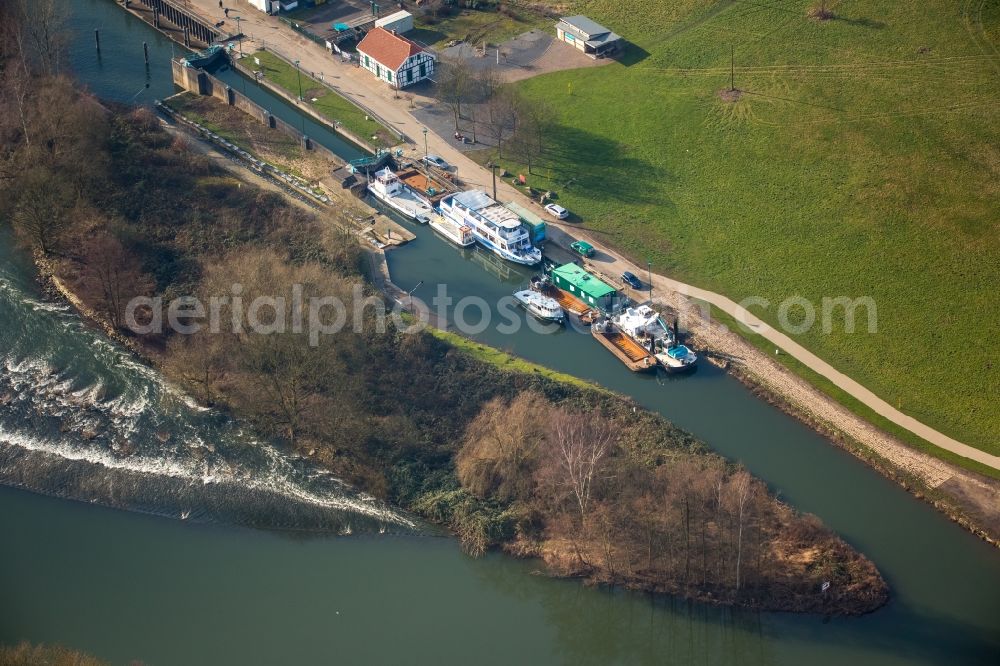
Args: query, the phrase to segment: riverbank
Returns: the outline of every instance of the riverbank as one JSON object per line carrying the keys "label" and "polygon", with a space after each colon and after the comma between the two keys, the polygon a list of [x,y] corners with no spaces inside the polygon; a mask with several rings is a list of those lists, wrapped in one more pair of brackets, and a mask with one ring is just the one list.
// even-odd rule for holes
{"label": "riverbank", "polygon": [[[86,313],[138,344],[145,357],[202,404],[226,412],[315,465],[379,497],[453,528],[469,551],[477,554],[517,539],[579,560],[573,576],[585,570],[594,581],[643,587],[699,600],[707,590],[720,602],[748,607],[846,614],[867,613],[885,602],[888,589],[872,563],[811,517],[796,513],[770,495],[762,483],[707,450],[694,438],[627,399],[536,373],[495,367],[426,334],[406,335],[392,325],[381,329],[372,310],[352,330],[314,340],[294,331],[262,333],[242,328],[179,335],[169,330],[127,335],[125,304],[137,296],[192,294],[204,300],[238,286],[245,302],[281,295],[290,304],[292,284],[302,286],[305,298],[337,296],[349,312],[374,294],[357,283],[362,253],[340,207],[310,212],[221,172],[163,128],[149,111],[139,109],[77,119],[89,144],[91,193],[113,192],[96,203],[87,198],[50,212],[64,223],[41,241],[24,221],[29,200],[13,192],[16,227],[22,239],[51,261],[51,270]],[[511,408],[495,425],[517,424],[524,404],[539,413],[525,421],[543,430],[505,433],[522,453],[508,460],[509,448],[489,451],[469,428]],[[570,492],[575,467],[552,453],[563,447],[586,447],[604,441],[591,458],[587,488]],[[683,559],[667,549],[639,560],[641,534],[655,534],[658,543],[674,543],[678,529],[693,530]],[[682,529],[676,506],[665,523],[637,506],[659,506],[684,483],[689,489],[676,499],[689,507],[688,527]],[[46,183],[57,182],[65,163],[42,161]],[[41,137],[54,129],[41,117],[31,131]],[[650,521],[643,530],[622,516]],[[575,423],[573,432],[545,425]],[[476,460],[474,473],[460,463],[462,459]],[[834,593],[821,594],[822,582],[830,582]]]}
{"label": "riverbank", "polygon": [[[311,72],[325,72],[327,81],[335,81],[336,89],[349,98],[362,98],[395,126],[411,136],[417,136],[422,126],[399,100],[393,99],[390,91],[379,86],[362,72],[350,67],[332,66],[322,48],[298,36],[288,27],[265,16],[254,16],[252,20],[258,27],[258,35],[273,27],[273,33],[268,36],[268,48],[286,53],[293,52]],[[914,449],[909,440],[905,442],[884,433],[854,413],[863,409],[863,405],[855,410],[844,409],[842,403],[819,391],[806,388],[810,395],[805,411],[810,412],[822,409],[835,428],[840,416],[858,425],[849,429],[859,432],[856,439],[873,452],[864,459],[880,456],[897,471],[895,477],[904,478],[910,467],[918,466],[920,475],[933,479],[940,478],[941,472],[934,472],[938,465],[937,452],[929,447],[930,455]],[[745,348],[745,353],[754,355],[760,383],[767,385],[776,404],[795,404],[802,394],[802,387],[796,382],[787,385],[783,376],[788,370],[766,363],[768,356],[750,345]],[[446,137],[440,137],[431,133],[429,149],[458,167],[468,185],[490,190],[490,175],[453,146]],[[994,481],[978,477],[975,466],[968,472],[969,465],[963,461],[957,463],[945,462],[945,479],[954,478],[961,487],[954,495],[965,494],[967,488],[973,495],[987,498]],[[903,428],[895,423],[905,421],[906,417],[890,406],[885,417],[872,416],[877,422],[884,417],[886,425]],[[964,523],[971,521],[961,517],[961,513],[976,515],[982,511],[966,499],[952,503],[969,506],[968,510],[958,509],[949,512]],[[523,195],[508,183],[500,182],[501,197],[523,201]],[[678,288],[678,282],[654,274],[659,293]],[[798,371],[800,379],[818,386],[828,381],[806,369]],[[630,270],[640,275],[644,273],[630,261],[611,269],[615,276],[623,270]],[[435,104],[433,99],[415,95],[416,106]],[[588,237],[600,247],[605,245],[606,237]],[[730,332],[733,337],[727,344],[740,346],[739,334]],[[987,523],[992,519],[976,518],[970,522]],[[929,496],[938,488],[930,487],[924,496]],[[982,495],[982,483],[987,485],[986,495]],[[700,291],[690,287],[687,292]],[[750,316],[750,322],[756,321],[756,317]],[[978,534],[989,530],[979,529]]]}

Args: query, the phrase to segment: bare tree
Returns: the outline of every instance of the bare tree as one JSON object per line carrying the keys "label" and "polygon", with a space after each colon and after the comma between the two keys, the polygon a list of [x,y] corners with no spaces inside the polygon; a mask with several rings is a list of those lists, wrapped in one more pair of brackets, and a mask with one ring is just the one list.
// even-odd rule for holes
{"label": "bare tree", "polygon": [[517,131],[510,140],[514,152],[526,165],[531,175],[533,166],[544,151],[546,138],[552,126],[553,111],[541,102],[520,98]]}
{"label": "bare tree", "polygon": [[511,87],[506,86],[496,89],[486,102],[485,109],[485,124],[488,135],[496,143],[498,160],[503,158],[503,144],[518,131],[522,104],[519,94]]}
{"label": "bare tree", "polygon": [[475,86],[474,75],[467,61],[460,58],[443,58],[437,71],[439,75],[437,83],[438,96],[449,108],[453,114],[456,132],[460,132],[460,121],[462,114],[462,105],[471,101]]}
{"label": "bare tree", "polygon": [[107,234],[100,234],[87,241],[81,251],[84,261],[84,266],[81,277],[81,286],[85,294],[92,295],[85,300],[96,303],[114,329],[123,328],[127,302],[133,297],[150,295],[154,286],[152,279],[142,271],[137,261],[127,253],[120,242],[115,238]]}
{"label": "bare tree", "polygon": [[70,210],[73,204],[73,198],[70,190],[46,169],[40,169],[32,172],[20,182],[21,190],[14,212],[13,220],[15,228],[26,241],[44,254],[51,254],[56,251],[60,239],[70,224]]}
{"label": "bare tree", "polygon": [[571,492],[580,514],[581,524],[585,523],[591,499],[591,495],[595,480],[601,472],[602,465],[617,440],[617,436],[610,423],[600,418],[590,418],[578,413],[559,412],[550,419],[550,444],[562,475],[562,482]]}

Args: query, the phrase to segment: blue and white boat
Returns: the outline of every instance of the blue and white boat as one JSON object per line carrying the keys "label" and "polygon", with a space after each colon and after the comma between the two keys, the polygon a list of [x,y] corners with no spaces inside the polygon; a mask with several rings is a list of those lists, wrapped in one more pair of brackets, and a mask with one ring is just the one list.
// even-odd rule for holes
{"label": "blue and white boat", "polygon": [[515,263],[532,266],[541,262],[542,254],[540,250],[532,245],[529,234],[522,224],[517,214],[495,201],[481,190],[469,190],[442,197],[438,208],[444,216],[459,224],[469,226],[477,242],[504,259]]}

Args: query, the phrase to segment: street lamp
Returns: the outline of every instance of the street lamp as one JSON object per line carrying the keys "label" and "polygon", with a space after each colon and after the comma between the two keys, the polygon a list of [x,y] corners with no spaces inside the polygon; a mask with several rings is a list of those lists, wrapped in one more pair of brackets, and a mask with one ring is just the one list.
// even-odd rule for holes
{"label": "street lamp", "polygon": [[427,138],[428,130],[425,126],[422,131],[423,132],[425,148],[425,163],[426,165],[428,155],[428,151]]}
{"label": "street lamp", "polygon": [[241,17],[237,16],[235,19],[237,23],[238,36],[239,40],[239,48],[240,58],[242,59],[243,55],[242,48],[242,32],[240,27]]}
{"label": "street lamp", "polygon": [[653,284],[651,278],[651,261],[647,260],[647,276],[649,287],[649,296],[650,304],[652,304],[653,290]]}
{"label": "street lamp", "polygon": [[299,102],[302,102],[303,98],[301,82],[300,64],[300,60],[295,60],[294,63],[296,67],[298,84],[298,98]]}

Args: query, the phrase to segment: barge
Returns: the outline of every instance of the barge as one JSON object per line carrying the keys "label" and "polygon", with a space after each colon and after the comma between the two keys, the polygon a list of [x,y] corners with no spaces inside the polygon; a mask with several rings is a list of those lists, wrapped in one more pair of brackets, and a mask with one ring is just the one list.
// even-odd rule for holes
{"label": "barge", "polygon": [[632,339],[610,320],[604,319],[593,324],[591,331],[593,337],[613,354],[633,372],[645,372],[654,371],[657,366],[657,359],[648,351]]}

